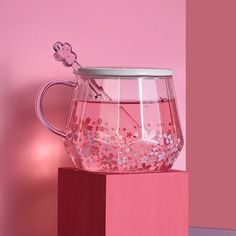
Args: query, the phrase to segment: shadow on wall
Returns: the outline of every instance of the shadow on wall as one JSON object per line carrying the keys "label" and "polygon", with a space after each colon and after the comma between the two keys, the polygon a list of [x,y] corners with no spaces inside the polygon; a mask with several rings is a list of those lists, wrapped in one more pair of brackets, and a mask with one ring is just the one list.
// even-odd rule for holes
{"label": "shadow on wall", "polygon": [[[4,113],[3,128],[1,131],[0,144],[1,151],[0,164],[0,225],[0,235],[9,236],[56,236],[57,220],[57,169],[61,166],[72,166],[72,163],[65,152],[61,138],[57,137],[42,127],[36,117],[34,107],[35,96],[40,85],[36,84],[29,87],[19,90],[8,88],[2,101],[2,108]],[[49,120],[59,128],[64,127],[70,100],[71,89],[55,87],[49,90],[44,102],[45,112]]]}

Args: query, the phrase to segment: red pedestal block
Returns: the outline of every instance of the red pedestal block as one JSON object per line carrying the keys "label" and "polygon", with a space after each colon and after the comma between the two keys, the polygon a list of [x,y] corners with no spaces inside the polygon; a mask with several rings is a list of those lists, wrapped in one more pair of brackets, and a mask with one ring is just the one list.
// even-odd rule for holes
{"label": "red pedestal block", "polygon": [[172,171],[161,173],[133,174],[107,174],[88,172],[75,169],[65,168],[59,169],[58,216],[58,236],[188,236],[188,176],[187,172],[177,171]]}

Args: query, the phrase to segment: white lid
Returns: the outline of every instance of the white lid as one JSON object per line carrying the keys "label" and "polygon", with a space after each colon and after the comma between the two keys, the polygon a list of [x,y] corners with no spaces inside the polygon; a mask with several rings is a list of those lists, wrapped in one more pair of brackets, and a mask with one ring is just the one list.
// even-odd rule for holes
{"label": "white lid", "polygon": [[148,68],[114,68],[90,67],[87,67],[83,68],[79,68],[77,72],[77,74],[82,75],[104,76],[108,76],[121,77],[125,76],[128,77],[138,77],[142,76],[151,77],[159,77],[159,76],[163,77],[167,76],[171,76],[173,75],[173,71],[168,69]]}

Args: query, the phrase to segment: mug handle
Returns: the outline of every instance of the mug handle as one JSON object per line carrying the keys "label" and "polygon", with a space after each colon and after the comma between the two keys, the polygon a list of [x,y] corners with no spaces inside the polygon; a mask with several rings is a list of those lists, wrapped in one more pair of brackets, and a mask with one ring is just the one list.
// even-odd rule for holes
{"label": "mug handle", "polygon": [[46,92],[51,86],[58,85],[63,85],[71,87],[75,87],[76,85],[76,83],[71,81],[67,81],[58,80],[54,81],[50,81],[46,83],[39,89],[36,99],[35,108],[36,114],[39,120],[46,129],[47,127],[47,129],[55,134],[64,138],[66,137],[66,132],[60,130],[55,127],[49,123],[45,117],[43,109],[43,102],[44,96]]}

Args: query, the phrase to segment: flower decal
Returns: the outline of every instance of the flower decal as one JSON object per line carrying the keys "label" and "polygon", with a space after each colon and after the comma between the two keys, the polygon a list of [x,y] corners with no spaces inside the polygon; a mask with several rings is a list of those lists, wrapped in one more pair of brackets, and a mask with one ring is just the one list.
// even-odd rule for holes
{"label": "flower decal", "polygon": [[88,116],[86,119],[82,121],[81,127],[81,131],[84,131],[82,130],[87,131],[91,131],[93,128],[92,124],[91,126],[90,123],[91,120]]}
{"label": "flower decal", "polygon": [[163,160],[166,154],[164,151],[162,152],[160,152],[157,156],[157,157],[160,161]]}
{"label": "flower decal", "polygon": [[165,133],[164,132],[164,137],[166,145],[167,144],[172,144],[173,142],[171,134]]}
{"label": "flower decal", "polygon": [[112,153],[107,154],[109,155],[102,154],[102,161],[103,165],[104,165],[111,169],[113,167],[117,164],[117,162],[114,158],[114,154]]}
{"label": "flower decal", "polygon": [[127,160],[127,158],[125,157],[120,158],[122,157],[118,157],[118,165],[122,165],[126,164]]}
{"label": "flower decal", "polygon": [[146,162],[150,159],[146,156],[142,156],[144,157],[141,157],[141,163],[148,163]]}
{"label": "flower decal", "polygon": [[[99,118],[95,120],[88,116],[81,119],[77,119],[76,112],[72,121],[75,122],[71,125],[71,129],[67,139],[73,144],[78,153],[78,157],[82,164],[82,166],[88,166],[88,168],[97,168],[98,166],[104,170],[118,172],[122,170],[122,172],[133,171],[165,170],[171,168],[183,145],[181,139],[176,137],[172,130],[169,129],[163,133],[158,130],[152,131],[151,129],[151,125],[148,126],[149,132],[145,133],[144,140],[142,139],[141,134],[142,130],[137,127],[121,127],[117,128],[111,127],[109,123]],[[151,139],[146,140],[147,137]]]}
{"label": "flower decal", "polygon": [[177,155],[173,155],[169,157],[165,163],[165,166],[170,167],[172,166],[177,157]]}
{"label": "flower decal", "polygon": [[128,132],[126,136],[129,138],[131,138],[133,136],[131,132]]}

